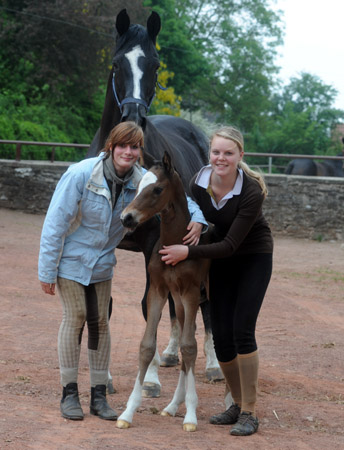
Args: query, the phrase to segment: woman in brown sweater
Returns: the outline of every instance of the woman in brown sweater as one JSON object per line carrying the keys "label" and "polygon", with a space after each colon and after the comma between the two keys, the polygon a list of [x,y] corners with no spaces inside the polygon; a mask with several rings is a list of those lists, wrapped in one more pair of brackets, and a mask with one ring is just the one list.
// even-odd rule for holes
{"label": "woman in brown sweater", "polygon": [[227,410],[210,418],[212,424],[235,424],[229,434],[242,436],[256,433],[259,424],[255,409],[257,394],[259,360],[255,332],[257,318],[271,277],[272,264],[273,241],[270,229],[262,213],[262,205],[268,191],[261,175],[251,170],[242,160],[244,153],[243,135],[233,127],[223,127],[212,135],[210,147],[210,164],[202,168],[191,181],[191,190],[207,221],[214,225],[214,237],[212,243],[198,246],[176,245],[165,247],[160,251],[164,263],[174,265],[187,258],[212,258],[209,280],[209,293],[211,308],[211,320],[216,353],[234,403]]}

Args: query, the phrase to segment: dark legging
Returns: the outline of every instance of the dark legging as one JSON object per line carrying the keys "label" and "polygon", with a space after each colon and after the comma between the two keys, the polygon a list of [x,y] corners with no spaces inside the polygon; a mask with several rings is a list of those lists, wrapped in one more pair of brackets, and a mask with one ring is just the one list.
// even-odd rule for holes
{"label": "dark legging", "polygon": [[237,255],[227,259],[213,260],[211,266],[209,284],[210,291],[211,321],[216,354],[219,361],[226,362],[233,360],[237,354],[248,354],[257,350],[255,335],[256,321],[270,280],[272,269],[272,254],[262,254]]}

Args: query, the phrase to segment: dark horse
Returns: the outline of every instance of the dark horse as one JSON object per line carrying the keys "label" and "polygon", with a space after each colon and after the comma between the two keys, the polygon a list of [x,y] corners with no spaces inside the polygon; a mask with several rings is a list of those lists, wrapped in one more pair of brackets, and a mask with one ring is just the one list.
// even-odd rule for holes
{"label": "dark horse", "polygon": [[[153,166],[144,176],[139,184],[136,197],[124,210],[121,215],[121,219],[124,225],[129,228],[135,228],[140,224],[160,213],[161,220],[160,227],[160,237],[154,247],[148,267],[150,278],[150,284],[147,300],[148,315],[145,332],[140,345],[139,370],[133,391],[128,401],[126,409],[117,420],[117,427],[122,428],[128,428],[132,422],[133,415],[141,403],[143,382],[149,365],[155,356],[157,330],[162,310],[167,300],[170,291],[174,301],[179,323],[182,329],[181,346],[182,362],[178,385],[171,403],[163,410],[162,415],[175,415],[180,404],[185,401],[186,411],[183,425],[184,431],[195,431],[197,426],[197,418],[196,414],[197,398],[195,383],[195,363],[197,352],[197,343],[195,337],[197,311],[199,306],[199,297],[201,284],[206,282],[209,268],[210,261],[205,259],[183,261],[175,266],[167,265],[160,259],[159,250],[165,245],[180,243],[185,235],[190,218],[183,185],[179,176],[173,167],[169,153],[165,152],[162,164]],[[207,239],[206,235],[201,239]]]}
{"label": "dark horse", "polygon": [[[299,159],[295,159],[290,162],[286,168],[285,173],[287,174],[296,175],[319,176],[344,177],[343,160],[328,160],[320,162],[317,162],[312,159],[301,158]],[[341,153],[336,156],[344,156],[344,152]]]}
{"label": "dark horse", "polygon": [[[153,11],[147,21],[147,28],[137,25],[130,25],[130,19],[125,9],[118,14],[116,21],[117,37],[112,67],[109,76],[105,101],[100,128],[97,132],[91,144],[87,157],[95,156],[104,146],[107,137],[112,128],[121,121],[133,121],[141,125],[144,131],[145,146],[144,151],[144,159],[148,169],[153,159],[161,160],[163,150],[167,149],[172,156],[177,170],[181,177],[185,191],[190,194],[189,182],[193,175],[204,165],[208,163],[208,139],[202,132],[191,123],[182,119],[171,116],[147,116],[150,105],[154,98],[157,81],[157,71],[159,67],[159,59],[156,49],[156,38],[160,30],[160,16]],[[127,235],[121,244],[120,248],[143,252],[147,268],[155,242],[159,237],[159,221],[153,217],[150,221],[137,228],[133,234]],[[223,379],[213,348],[208,299],[203,299],[201,306],[205,327],[206,335],[204,348],[207,356],[207,376],[209,380]],[[157,374],[153,374],[151,382],[147,383],[147,396],[158,396],[160,392],[160,384],[157,378]],[[144,297],[142,303],[143,313],[147,321],[146,298],[149,286],[149,276],[147,272],[147,281]],[[173,302],[169,301],[172,318],[172,323],[177,326],[173,309]],[[174,330],[171,335],[175,334]]]}

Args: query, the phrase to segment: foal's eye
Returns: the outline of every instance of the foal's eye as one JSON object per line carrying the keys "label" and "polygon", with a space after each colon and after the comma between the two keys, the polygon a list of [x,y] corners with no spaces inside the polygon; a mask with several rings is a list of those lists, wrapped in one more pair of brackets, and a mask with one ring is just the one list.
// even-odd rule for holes
{"label": "foal's eye", "polygon": [[153,194],[158,195],[160,195],[163,190],[163,188],[159,187],[154,187],[153,192]]}

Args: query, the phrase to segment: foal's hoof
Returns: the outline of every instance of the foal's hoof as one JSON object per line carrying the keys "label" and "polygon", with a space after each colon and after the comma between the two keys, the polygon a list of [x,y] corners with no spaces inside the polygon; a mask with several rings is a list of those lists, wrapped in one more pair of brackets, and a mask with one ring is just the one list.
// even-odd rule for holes
{"label": "foal's hoof", "polygon": [[164,410],[163,410],[160,415],[166,417],[172,417],[170,413]]}
{"label": "foal's hoof", "polygon": [[184,424],[183,425],[183,430],[189,432],[195,432],[197,429],[197,425],[195,424],[190,423],[186,423]]}
{"label": "foal's hoof", "polygon": [[206,370],[206,377],[208,381],[214,382],[223,380],[224,378],[223,374],[220,368],[209,368],[207,369]]}
{"label": "foal's hoof", "polygon": [[142,389],[142,396],[146,398],[155,398],[160,397],[161,390],[161,386],[159,384],[148,382],[144,382]]}
{"label": "foal's hoof", "polygon": [[130,423],[124,420],[117,420],[116,426],[121,429],[128,429],[131,425]]}
{"label": "foal's hoof", "polygon": [[161,359],[160,366],[163,367],[173,367],[178,365],[179,364],[179,360],[178,355],[166,354],[162,354]]}

